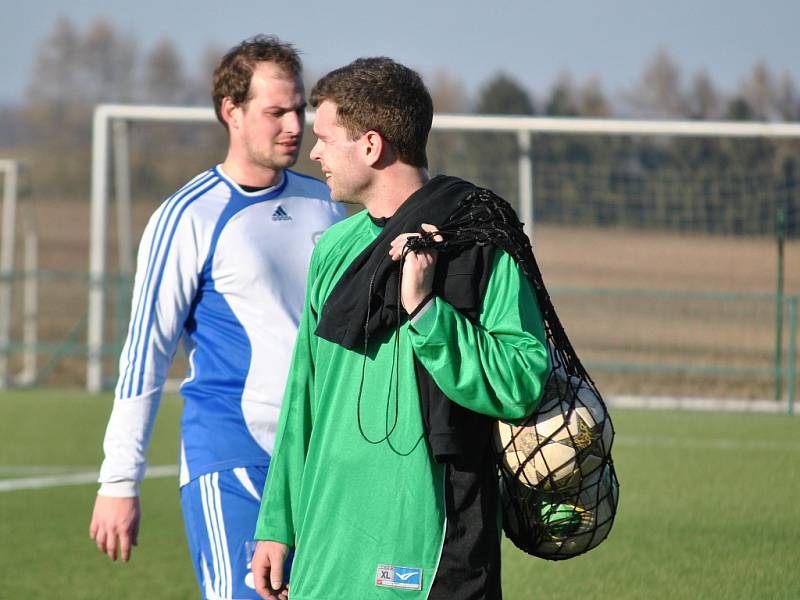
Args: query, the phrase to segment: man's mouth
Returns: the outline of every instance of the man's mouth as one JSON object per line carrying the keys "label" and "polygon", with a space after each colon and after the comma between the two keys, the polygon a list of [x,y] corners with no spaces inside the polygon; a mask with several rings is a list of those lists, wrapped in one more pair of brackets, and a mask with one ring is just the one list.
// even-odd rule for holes
{"label": "man's mouth", "polygon": [[299,146],[299,139],[294,141],[289,141],[279,142],[278,144],[284,148],[288,151],[292,151],[293,152],[298,150]]}

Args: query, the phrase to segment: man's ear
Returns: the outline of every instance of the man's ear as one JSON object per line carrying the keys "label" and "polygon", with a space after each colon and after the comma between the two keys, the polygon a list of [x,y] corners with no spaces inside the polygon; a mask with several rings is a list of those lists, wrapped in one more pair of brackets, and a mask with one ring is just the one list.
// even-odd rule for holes
{"label": "man's ear", "polygon": [[232,98],[227,96],[222,99],[221,107],[221,114],[229,129],[238,129],[240,125],[241,108],[233,102]]}
{"label": "man's ear", "polygon": [[388,150],[388,146],[382,136],[378,132],[370,130],[363,134],[362,139],[363,146],[362,149],[364,159],[368,166],[373,166],[380,161]]}

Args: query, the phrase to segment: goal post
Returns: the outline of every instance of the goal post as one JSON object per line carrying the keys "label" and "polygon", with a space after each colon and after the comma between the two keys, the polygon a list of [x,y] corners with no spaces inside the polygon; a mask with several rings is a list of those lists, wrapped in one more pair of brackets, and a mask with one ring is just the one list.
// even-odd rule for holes
{"label": "goal post", "polygon": [[[211,108],[161,106],[99,105],[95,110],[93,127],[89,285],[86,386],[89,391],[98,393],[104,386],[103,364],[104,350],[104,313],[107,276],[106,256],[108,204],[112,196],[117,206],[117,222],[120,264],[119,273],[131,274],[134,239],[130,230],[130,183],[130,167],[127,152],[128,124],[138,122],[214,122],[216,118]],[[536,195],[538,190],[533,147],[536,135],[547,134],[577,136],[661,136],[669,138],[720,138],[737,139],[800,140],[800,124],[714,121],[662,121],[482,115],[435,114],[432,132],[473,132],[481,134],[505,134],[514,140],[515,160],[509,160],[509,170],[515,170],[516,192],[515,202],[529,237],[533,234]],[[308,111],[307,122],[313,122],[314,112]]]}
{"label": "goal post", "polygon": [[[20,191],[20,177],[30,174],[23,163],[10,159],[0,159],[0,179],[2,183],[2,229],[0,233],[0,389],[30,385],[34,382],[37,365],[38,307],[38,258],[38,236],[32,208],[27,200],[28,193]],[[18,345],[12,338],[12,328],[16,320],[18,324],[21,320],[21,370],[12,373],[12,355]],[[22,239],[22,274],[17,269],[17,229],[21,229]],[[21,310],[15,310],[14,283],[22,280]]]}
{"label": "goal post", "polygon": [[6,388],[9,383],[9,369],[8,352],[12,314],[12,279],[15,262],[14,258],[17,203],[17,187],[19,168],[18,162],[13,160],[0,160],[0,172],[3,184],[2,205],[2,230],[0,234],[0,388]]}
{"label": "goal post", "polygon": [[133,240],[130,228],[130,174],[127,153],[127,123],[139,121],[160,122],[205,122],[214,121],[213,109],[192,107],[101,104],[94,110],[92,133],[92,162],[90,224],[89,289],[87,328],[87,356],[86,389],[90,392],[98,394],[104,387],[103,365],[106,271],[107,217],[111,183],[111,167],[110,154],[113,146],[115,158],[113,171],[115,199],[117,203],[120,273],[131,275],[133,267]]}

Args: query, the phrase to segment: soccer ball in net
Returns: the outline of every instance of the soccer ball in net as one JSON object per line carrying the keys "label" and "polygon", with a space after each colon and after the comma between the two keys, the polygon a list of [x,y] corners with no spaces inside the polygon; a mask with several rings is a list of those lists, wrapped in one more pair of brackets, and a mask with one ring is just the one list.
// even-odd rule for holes
{"label": "soccer ball in net", "polygon": [[606,539],[613,525],[618,503],[619,487],[613,464],[609,462],[582,480],[580,488],[571,494],[548,493],[538,492],[514,479],[503,479],[504,532],[518,547],[532,555],[551,560],[560,560],[570,558],[590,550]]}
{"label": "soccer ball in net", "polygon": [[530,417],[519,423],[497,422],[494,433],[495,446],[501,457],[502,466],[509,471],[523,484],[542,491],[564,491],[577,488],[582,479],[600,468],[609,454],[613,439],[613,427],[605,406],[599,396],[587,382],[575,376],[565,377],[554,371],[549,377],[541,398],[539,409]]}

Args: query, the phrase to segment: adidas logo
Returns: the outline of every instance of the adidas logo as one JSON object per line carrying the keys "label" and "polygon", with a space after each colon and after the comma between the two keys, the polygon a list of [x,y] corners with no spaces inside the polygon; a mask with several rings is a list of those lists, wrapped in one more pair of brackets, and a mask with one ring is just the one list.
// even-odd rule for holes
{"label": "adidas logo", "polygon": [[282,206],[279,206],[274,212],[272,216],[272,221],[285,221],[292,220],[292,217],[286,212]]}

